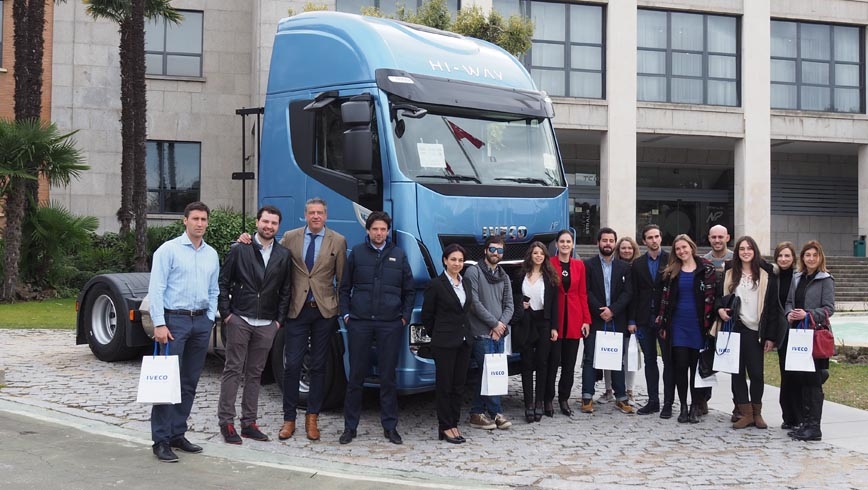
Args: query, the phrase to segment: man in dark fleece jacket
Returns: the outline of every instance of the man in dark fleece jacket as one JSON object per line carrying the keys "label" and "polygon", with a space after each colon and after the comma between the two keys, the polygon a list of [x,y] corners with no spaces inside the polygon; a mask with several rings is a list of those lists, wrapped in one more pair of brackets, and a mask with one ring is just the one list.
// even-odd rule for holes
{"label": "man in dark fleece jacket", "polygon": [[403,250],[390,242],[391,219],[387,213],[375,210],[366,219],[367,238],[364,242],[353,247],[347,259],[340,287],[340,308],[347,330],[350,369],[344,407],[345,429],[339,440],[340,444],[347,444],[356,436],[361,410],[363,382],[369,370],[371,347],[376,339],[377,363],[380,386],[381,420],[385,437],[394,444],[402,444],[402,439],[396,429],[398,418],[397,394],[395,377],[404,329],[410,320],[415,298],[415,287],[409,263]]}

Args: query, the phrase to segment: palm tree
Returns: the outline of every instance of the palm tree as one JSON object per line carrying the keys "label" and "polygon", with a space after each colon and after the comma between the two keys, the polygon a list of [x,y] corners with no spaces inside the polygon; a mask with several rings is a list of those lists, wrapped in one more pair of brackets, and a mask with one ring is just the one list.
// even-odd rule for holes
{"label": "palm tree", "polygon": [[21,232],[28,198],[27,193],[27,182],[39,175],[44,176],[53,185],[66,185],[83,171],[89,169],[71,137],[74,133],[61,134],[53,123],[44,123],[37,119],[23,119],[14,121],[0,120],[0,170],[16,174],[27,173],[27,178],[11,178],[5,188],[6,210],[5,253],[4,259],[5,273],[0,289],[0,300],[14,300],[19,274],[19,265],[22,236]]}
{"label": "palm tree", "polygon": [[136,222],[136,270],[147,271],[147,178],[145,162],[146,120],[146,98],[144,36],[144,19],[161,17],[173,22],[179,22],[183,17],[171,7],[170,0],[84,0],[88,13],[96,19],[108,19],[118,24],[120,35],[119,53],[121,77],[121,129],[122,149],[121,172],[121,205],[117,214],[120,225],[120,235],[129,234],[132,220]]}

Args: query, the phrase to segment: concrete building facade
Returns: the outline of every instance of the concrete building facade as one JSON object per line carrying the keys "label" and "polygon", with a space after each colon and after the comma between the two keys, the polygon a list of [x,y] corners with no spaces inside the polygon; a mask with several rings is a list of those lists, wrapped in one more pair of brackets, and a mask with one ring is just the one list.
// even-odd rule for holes
{"label": "concrete building facade", "polygon": [[[662,226],[666,244],[678,233],[688,233],[704,246],[709,226],[725,224],[733,237],[752,234],[766,253],[784,239],[798,244],[817,237],[831,254],[851,255],[853,238],[868,233],[868,116],[866,112],[866,35],[868,0],[618,0],[564,3],[529,0],[476,0],[475,4],[507,14],[521,13],[535,20],[534,46],[522,59],[539,85],[555,101],[557,135],[570,188],[572,222],[579,243],[592,243],[601,224],[633,236],[650,221]],[[177,0],[172,4],[186,15],[182,27],[148,23],[148,157],[153,221],[176,219],[179,205],[195,196],[215,207],[241,208],[241,182],[231,180],[231,173],[241,171],[243,158],[256,162],[252,150],[242,156],[241,123],[235,109],[263,105],[273,36],[279,19],[304,8],[303,2],[268,0]],[[75,129],[93,170],[67,189],[53,189],[51,194],[75,212],[99,217],[102,230],[117,230],[115,214],[120,201],[119,78],[117,25],[89,18],[80,2],[57,4],[54,19],[54,79],[52,105],[54,119],[62,128]],[[393,11],[396,3],[385,0],[327,0],[328,7],[353,13],[366,4]],[[247,210],[255,207],[255,182],[248,182]],[[253,148],[253,131],[247,126],[248,149]]]}

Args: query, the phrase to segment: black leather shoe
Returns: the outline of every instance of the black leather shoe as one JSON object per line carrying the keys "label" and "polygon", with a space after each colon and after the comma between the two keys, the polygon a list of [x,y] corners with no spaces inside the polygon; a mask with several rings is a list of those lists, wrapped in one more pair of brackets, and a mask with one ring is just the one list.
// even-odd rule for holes
{"label": "black leather shoe", "polygon": [[525,418],[527,423],[533,423],[534,421],[534,416],[533,409],[531,408],[526,408],[525,411]]}
{"label": "black leather shoe", "polygon": [[690,412],[689,408],[685,405],[681,405],[680,413],[677,419],[678,423],[685,423],[689,422],[690,418]]}
{"label": "black leather shoe", "polygon": [[670,404],[665,404],[660,411],[660,413],[659,417],[662,419],[670,419],[672,416],[672,405]]}
{"label": "black leather shoe", "polygon": [[544,409],[544,415],[548,417],[553,417],[554,413],[553,404],[552,402],[545,402]]}
{"label": "black leather shoe", "polygon": [[570,416],[574,413],[573,412],[567,400],[562,400],[564,401],[559,401],[559,405],[561,413],[566,416]]}
{"label": "black leather shoe", "polygon": [[203,448],[202,447],[192,443],[183,436],[174,439],[170,441],[171,448],[175,448],[188,453],[198,453],[202,452]]}
{"label": "black leather shoe", "polygon": [[460,444],[465,442],[464,438],[460,436],[456,437],[449,436],[445,431],[439,431],[438,436],[440,441],[444,440],[449,443],[454,444]]}
{"label": "black leather shoe", "polygon": [[178,462],[178,457],[172,450],[169,444],[164,442],[153,444],[153,452],[156,457],[160,462],[173,463]]}
{"label": "black leather shoe", "polygon": [[645,405],[637,410],[636,413],[640,415],[647,415],[661,411],[660,410],[660,406],[658,402],[650,402]]}
{"label": "black leather shoe", "polygon": [[357,431],[354,429],[345,429],[341,435],[339,439],[339,444],[347,444],[351,442],[357,435]]}
{"label": "black leather shoe", "polygon": [[399,444],[403,444],[402,438],[396,429],[384,429],[384,437],[388,439],[391,443],[401,445]]}

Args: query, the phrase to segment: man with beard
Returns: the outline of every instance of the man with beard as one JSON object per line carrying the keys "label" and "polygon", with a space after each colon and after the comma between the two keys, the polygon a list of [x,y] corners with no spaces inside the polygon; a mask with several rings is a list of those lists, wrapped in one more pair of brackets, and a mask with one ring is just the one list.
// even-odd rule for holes
{"label": "man with beard", "polygon": [[464,278],[468,279],[471,291],[472,303],[469,319],[474,341],[472,351],[472,357],[479,367],[479,374],[473,381],[475,392],[470,413],[470,423],[471,427],[489,430],[510,428],[512,424],[503,414],[500,396],[481,396],[482,369],[485,354],[504,352],[504,339],[508,332],[507,326],[513,314],[514,304],[510,278],[499,264],[504,254],[504,243],[503,236],[490,236],[484,243],[484,262],[467,267]]}
{"label": "man with beard", "polygon": [[381,424],[384,430],[384,437],[394,444],[402,444],[403,440],[397,430],[398,412],[396,381],[396,371],[406,325],[410,320],[415,300],[415,287],[412,272],[405,252],[392,242],[390,235],[392,220],[385,211],[373,211],[366,219],[367,236],[364,242],[354,246],[347,259],[340,286],[340,306],[347,332],[349,360],[349,373],[344,407],[345,429],[339,439],[339,444],[349,444],[356,436],[362,410],[363,385],[370,368],[372,347],[376,345],[377,370],[379,381]]}
{"label": "man with beard", "polygon": [[718,274],[718,279],[721,281],[725,263],[733,259],[733,253],[727,246],[730,236],[726,227],[722,225],[715,225],[710,228],[708,235],[708,240],[712,250],[702,257],[712,262]]}
{"label": "man with beard", "polygon": [[[650,224],[643,227],[642,236],[647,252],[633,262],[631,266],[633,297],[631,302],[628,329],[631,334],[636,334],[643,352],[645,376],[648,389],[648,403],[636,411],[640,415],[646,415],[660,411],[659,392],[659,370],[657,360],[657,336],[654,327],[654,299],[660,286],[661,274],[665,268],[668,260],[668,253],[661,249],[662,239],[659,226],[655,224]],[[661,418],[670,418],[672,402],[674,397],[674,385],[671,378],[672,373],[664,368],[664,412],[661,412]],[[668,354],[668,349],[663,349],[663,352]]]}
{"label": "man with beard", "polygon": [[[241,444],[244,437],[260,441],[269,441],[268,436],[261,432],[256,423],[260,381],[276,332],[284,321],[289,307],[291,282],[291,253],[274,240],[282,216],[280,210],[268,204],[258,211],[256,221],[257,230],[250,244],[235,243],[231,248],[220,271],[218,306],[226,335],[226,355],[218,406],[218,420],[221,433],[226,443]],[[244,381],[240,437],[234,426],[236,396],[243,376]]]}
{"label": "man with beard", "polygon": [[[623,350],[627,347],[627,332],[628,310],[632,296],[631,266],[614,255],[617,234],[612,228],[604,227],[599,230],[597,237],[599,255],[585,260],[587,294],[590,313],[593,321],[590,327],[583,327],[584,349],[582,380],[582,396],[581,413],[592,413],[596,378],[593,366],[596,332],[608,327],[623,334]],[[628,400],[625,387],[625,374],[622,366],[621,370],[612,372],[612,382],[616,400],[615,407],[625,414],[633,414],[633,409]]]}

